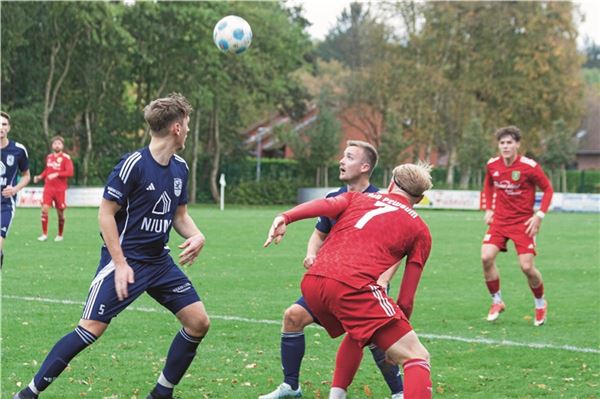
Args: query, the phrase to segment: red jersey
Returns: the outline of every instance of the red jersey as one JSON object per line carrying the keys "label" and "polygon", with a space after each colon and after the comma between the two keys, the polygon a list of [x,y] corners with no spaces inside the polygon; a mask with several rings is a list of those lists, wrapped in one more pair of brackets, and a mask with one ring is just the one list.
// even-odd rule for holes
{"label": "red jersey", "polygon": [[551,183],[539,165],[532,159],[518,155],[512,165],[506,166],[502,157],[495,157],[488,161],[484,184],[484,192],[486,209],[494,209],[494,216],[493,223],[499,225],[509,225],[523,223],[529,219],[533,214],[536,186],[540,188],[543,192],[540,210],[545,213],[548,211],[553,194],[553,189]]}
{"label": "red jersey", "polygon": [[[315,261],[306,274],[331,278],[355,288],[361,288],[376,281],[382,273],[406,256],[407,269],[416,266],[422,269],[428,258],[431,247],[431,237],[428,227],[410,206],[406,198],[397,194],[363,193],[350,192],[334,197],[310,202],[299,206],[283,214],[287,223],[315,215],[326,216],[337,221],[319,251]],[[415,287],[406,291],[414,294]]]}
{"label": "red jersey", "polygon": [[[73,176],[74,172],[73,163],[69,155],[63,152],[59,153],[52,153],[47,155],[46,160],[46,167],[40,175],[45,181],[44,188],[55,190],[66,190],[68,186],[68,178]],[[46,177],[53,173],[58,173],[57,177],[51,180]]]}

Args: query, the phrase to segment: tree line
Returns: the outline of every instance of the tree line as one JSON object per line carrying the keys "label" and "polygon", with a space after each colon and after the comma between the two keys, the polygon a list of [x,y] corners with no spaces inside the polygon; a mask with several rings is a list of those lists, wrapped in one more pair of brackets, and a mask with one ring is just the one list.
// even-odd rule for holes
{"label": "tree line", "polygon": [[[27,145],[32,159],[43,159],[53,134],[62,134],[76,157],[82,184],[101,184],[119,157],[149,141],[141,110],[150,100],[176,90],[190,99],[194,107],[185,157],[190,165],[192,201],[200,190],[210,191],[212,199],[218,199],[217,179],[225,163],[249,156],[239,132],[279,111],[298,119],[311,103],[319,103],[321,111],[317,125],[305,132],[305,140],[280,131],[279,138],[292,147],[304,170],[322,185],[328,182],[327,167],[335,155],[340,125],[334,119],[344,109],[355,109],[354,118],[346,123],[359,123],[366,139],[379,147],[385,170],[401,161],[428,157],[435,151],[448,157],[447,181],[451,184],[458,168],[463,183],[480,177],[481,166],[494,149],[491,134],[496,127],[513,123],[525,131],[524,149],[537,156],[565,147],[558,169],[565,166],[573,152],[563,142],[581,121],[585,84],[580,70],[585,58],[576,50],[572,2],[425,2],[353,3],[340,17],[323,42],[312,42],[305,29],[308,25],[301,7],[290,7],[284,2],[156,2],[125,4],[118,2],[2,2],[1,59],[2,106],[13,118],[11,137]],[[214,23],[227,14],[242,15],[251,25],[255,36],[250,50],[238,58],[221,54],[211,40]]]}

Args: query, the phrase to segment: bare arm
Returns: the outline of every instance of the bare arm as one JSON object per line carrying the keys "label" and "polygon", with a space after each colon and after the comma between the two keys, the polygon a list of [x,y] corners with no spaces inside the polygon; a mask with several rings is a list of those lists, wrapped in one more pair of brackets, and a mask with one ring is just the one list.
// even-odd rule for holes
{"label": "bare arm", "polygon": [[400,262],[396,263],[398,264],[392,266],[383,273],[382,273],[378,279],[377,283],[384,288],[387,289],[389,283],[395,274],[400,264]]}
{"label": "bare arm", "polygon": [[115,218],[115,214],[120,210],[121,206],[117,202],[102,199],[98,213],[99,224],[103,239],[115,266],[115,288],[119,301],[128,297],[128,284],[134,283],[134,271],[128,264],[122,250],[120,243],[118,230]]}
{"label": "bare arm", "polygon": [[315,229],[310,237],[308,242],[306,255],[303,264],[306,269],[309,269],[312,265],[315,259],[318,252],[326,238],[328,234],[322,232],[317,229]]}
{"label": "bare arm", "polygon": [[173,226],[179,235],[186,239],[184,243],[178,246],[182,251],[179,256],[179,261],[180,265],[191,265],[195,260],[204,246],[205,244],[205,237],[197,227],[187,210],[187,205],[179,205],[176,210],[173,222]]}
{"label": "bare arm", "polygon": [[14,186],[6,186],[2,191],[2,195],[5,197],[11,197],[15,195],[30,182],[31,177],[30,176],[30,172],[31,171],[27,170],[21,173],[21,178],[19,182],[19,183]]}

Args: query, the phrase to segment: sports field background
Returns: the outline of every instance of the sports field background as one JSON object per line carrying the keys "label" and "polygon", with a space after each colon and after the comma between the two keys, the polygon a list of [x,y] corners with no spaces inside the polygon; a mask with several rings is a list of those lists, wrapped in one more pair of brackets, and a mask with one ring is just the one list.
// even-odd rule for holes
{"label": "sports field background", "polygon": [[[543,273],[549,307],[548,324],[539,328],[532,327],[533,301],[512,247],[498,258],[503,296],[508,309],[494,325],[484,321],[490,301],[483,280],[479,257],[480,241],[485,231],[481,212],[424,210],[419,212],[432,229],[433,249],[417,294],[412,324],[432,356],[432,376],[435,398],[600,398],[600,214],[550,213],[544,220],[538,242],[537,263]],[[208,242],[196,264],[186,269],[202,298],[213,323],[196,359],[176,391],[180,399],[217,398],[254,398],[273,389],[282,379],[279,357],[280,322],[284,309],[298,298],[306,243],[315,223],[311,220],[292,224],[281,246],[261,248],[273,216],[284,208],[231,208],[221,212],[213,206],[192,207],[191,214],[205,234]],[[52,241],[56,228],[56,214],[50,213],[50,240],[42,243],[35,240],[39,233],[39,209],[18,209],[10,235],[5,244],[5,264],[2,273],[2,325],[1,398],[12,398],[12,393],[28,383],[54,342],[75,327],[98,261],[100,242],[96,208],[68,209],[65,240],[59,244]],[[144,398],[155,383],[171,341],[178,328],[176,319],[145,295],[128,310],[121,314],[98,342],[78,356],[56,382],[44,393],[43,398]],[[306,398],[327,398],[338,340],[331,340],[321,328],[306,329],[307,348],[300,381]],[[349,398],[384,398],[390,395],[367,350],[361,368],[349,392]],[[181,240],[173,231],[171,245],[174,255]],[[391,288],[395,298],[399,286],[400,270]]]}

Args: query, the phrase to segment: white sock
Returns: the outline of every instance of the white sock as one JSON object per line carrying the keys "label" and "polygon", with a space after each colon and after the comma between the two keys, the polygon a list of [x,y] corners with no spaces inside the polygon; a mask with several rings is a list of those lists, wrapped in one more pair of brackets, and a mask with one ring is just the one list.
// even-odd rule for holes
{"label": "white sock", "polygon": [[492,294],[492,299],[494,304],[497,304],[502,302],[501,293],[500,291],[496,292],[497,293]]}
{"label": "white sock", "polygon": [[540,309],[544,307],[545,303],[545,301],[544,297],[540,298],[534,298],[535,303],[535,307],[536,309]]}
{"label": "white sock", "polygon": [[346,392],[344,389],[337,387],[332,387],[330,390],[329,399],[346,399]]}

